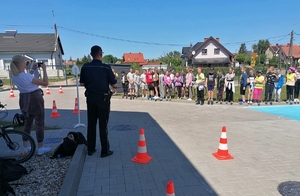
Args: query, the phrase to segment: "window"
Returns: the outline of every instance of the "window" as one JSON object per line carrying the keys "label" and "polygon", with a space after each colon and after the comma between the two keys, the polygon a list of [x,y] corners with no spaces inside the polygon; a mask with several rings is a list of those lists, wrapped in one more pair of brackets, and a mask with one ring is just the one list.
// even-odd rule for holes
{"label": "window", "polygon": [[10,66],[11,60],[4,60],[4,69],[6,70],[10,70]]}
{"label": "window", "polygon": [[202,55],[207,55],[207,49],[202,49]]}
{"label": "window", "polygon": [[221,54],[220,53],[220,48],[215,48],[214,50],[214,54],[217,55]]}

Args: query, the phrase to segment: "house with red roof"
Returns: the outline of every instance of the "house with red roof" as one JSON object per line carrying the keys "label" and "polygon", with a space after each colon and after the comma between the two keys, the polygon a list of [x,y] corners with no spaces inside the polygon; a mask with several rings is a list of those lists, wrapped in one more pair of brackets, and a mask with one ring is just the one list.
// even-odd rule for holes
{"label": "house with red roof", "polygon": [[186,66],[200,67],[205,67],[230,66],[232,62],[233,64],[234,59],[234,55],[220,43],[220,39],[218,38],[214,38],[211,36],[208,38],[204,38],[204,42],[198,42],[194,45],[190,45],[189,47],[183,47],[182,49],[182,53],[181,57],[183,60]]}
{"label": "house with red roof", "polygon": [[[284,45],[280,45],[280,49],[278,53],[279,53],[279,58],[285,63],[289,64],[293,64],[293,65],[298,63],[300,58],[300,46],[296,45],[298,44],[293,44],[292,48],[291,48],[290,44],[286,44]],[[289,54],[289,52],[290,54],[290,49],[292,49],[292,52],[291,59]],[[292,62],[290,62],[290,58],[291,60],[292,58]]]}
{"label": "house with red roof", "polygon": [[136,63],[140,65],[142,65],[148,62],[144,59],[144,57],[143,53],[133,53],[129,52],[131,53],[124,53],[123,56],[123,63],[127,64],[130,63]]}

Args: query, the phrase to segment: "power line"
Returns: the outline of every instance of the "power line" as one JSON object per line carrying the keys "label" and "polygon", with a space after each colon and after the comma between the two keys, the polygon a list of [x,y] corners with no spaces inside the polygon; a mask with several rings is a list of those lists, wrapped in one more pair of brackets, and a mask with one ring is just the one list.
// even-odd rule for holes
{"label": "power line", "polygon": [[97,37],[101,37],[101,38],[113,40],[127,42],[140,44],[157,45],[174,46],[183,46],[179,44],[160,43],[154,42],[152,42],[140,41],[124,39],[120,38],[109,37],[107,36],[99,35],[91,33],[89,33],[77,30],[71,29],[64,27],[60,26],[56,26],[61,29],[70,31],[78,33],[92,36]]}
{"label": "power line", "polygon": [[[104,39],[108,39],[118,41],[133,43],[140,44],[154,45],[167,46],[182,46],[187,44],[183,44],[165,43],[152,42],[142,41],[132,40],[120,38],[116,38],[107,36],[101,35],[85,32],[78,30],[67,28],[68,27],[57,26],[57,28],[81,34],[89,35],[90,36],[99,37]],[[51,25],[29,25],[11,24],[7,24],[3,25],[0,25],[0,27],[22,27],[39,28],[43,28],[48,27],[53,28],[53,26]],[[231,45],[245,43],[250,43],[257,42],[262,39],[257,39],[253,40],[243,41],[233,42],[223,43],[223,45]],[[287,35],[276,36],[267,38],[265,38],[269,40],[279,38],[275,43],[280,41],[290,35],[291,34],[287,34]],[[296,33],[294,33],[297,35],[300,35]]]}

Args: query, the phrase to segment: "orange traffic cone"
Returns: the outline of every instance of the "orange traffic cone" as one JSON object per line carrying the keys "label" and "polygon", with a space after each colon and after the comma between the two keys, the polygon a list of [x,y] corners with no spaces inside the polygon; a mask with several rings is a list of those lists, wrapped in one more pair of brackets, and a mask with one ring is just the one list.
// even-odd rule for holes
{"label": "orange traffic cone", "polygon": [[174,187],[174,183],[171,181],[169,181],[167,185],[166,196],[175,196]]}
{"label": "orange traffic cone", "polygon": [[144,130],[142,127],[140,130],[140,135],[138,144],[138,148],[136,156],[132,159],[133,162],[137,162],[139,163],[146,164],[153,159],[152,158],[152,157],[148,155],[146,146],[146,142],[144,134]]}
{"label": "orange traffic cone", "polygon": [[59,94],[63,94],[63,91],[61,86],[60,85]]}
{"label": "orange traffic cone", "polygon": [[51,94],[48,86],[47,86],[46,90],[46,94]]}
{"label": "orange traffic cone", "polygon": [[16,97],[14,95],[14,93],[12,89],[11,87],[10,89],[10,98]]}
{"label": "orange traffic cone", "polygon": [[53,106],[52,113],[50,117],[53,118],[55,118],[60,117],[59,113],[58,113],[56,105],[55,100],[53,100]]}
{"label": "orange traffic cone", "polygon": [[[78,114],[79,111],[78,98],[75,98],[75,108],[73,112],[73,114]],[[81,111],[80,112],[81,114]]]}
{"label": "orange traffic cone", "polygon": [[220,139],[219,147],[217,152],[211,154],[214,156],[218,159],[221,160],[229,160],[234,158],[229,154],[228,150],[227,139],[226,128],[224,125],[222,128],[222,131]]}

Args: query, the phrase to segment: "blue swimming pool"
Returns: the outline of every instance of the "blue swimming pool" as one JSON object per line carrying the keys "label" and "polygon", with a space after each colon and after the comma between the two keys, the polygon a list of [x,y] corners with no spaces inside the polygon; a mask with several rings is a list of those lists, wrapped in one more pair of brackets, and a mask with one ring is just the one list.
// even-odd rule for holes
{"label": "blue swimming pool", "polygon": [[269,106],[247,107],[251,110],[262,112],[274,115],[279,116],[286,118],[288,118],[300,121],[300,105],[288,105],[286,106]]}

